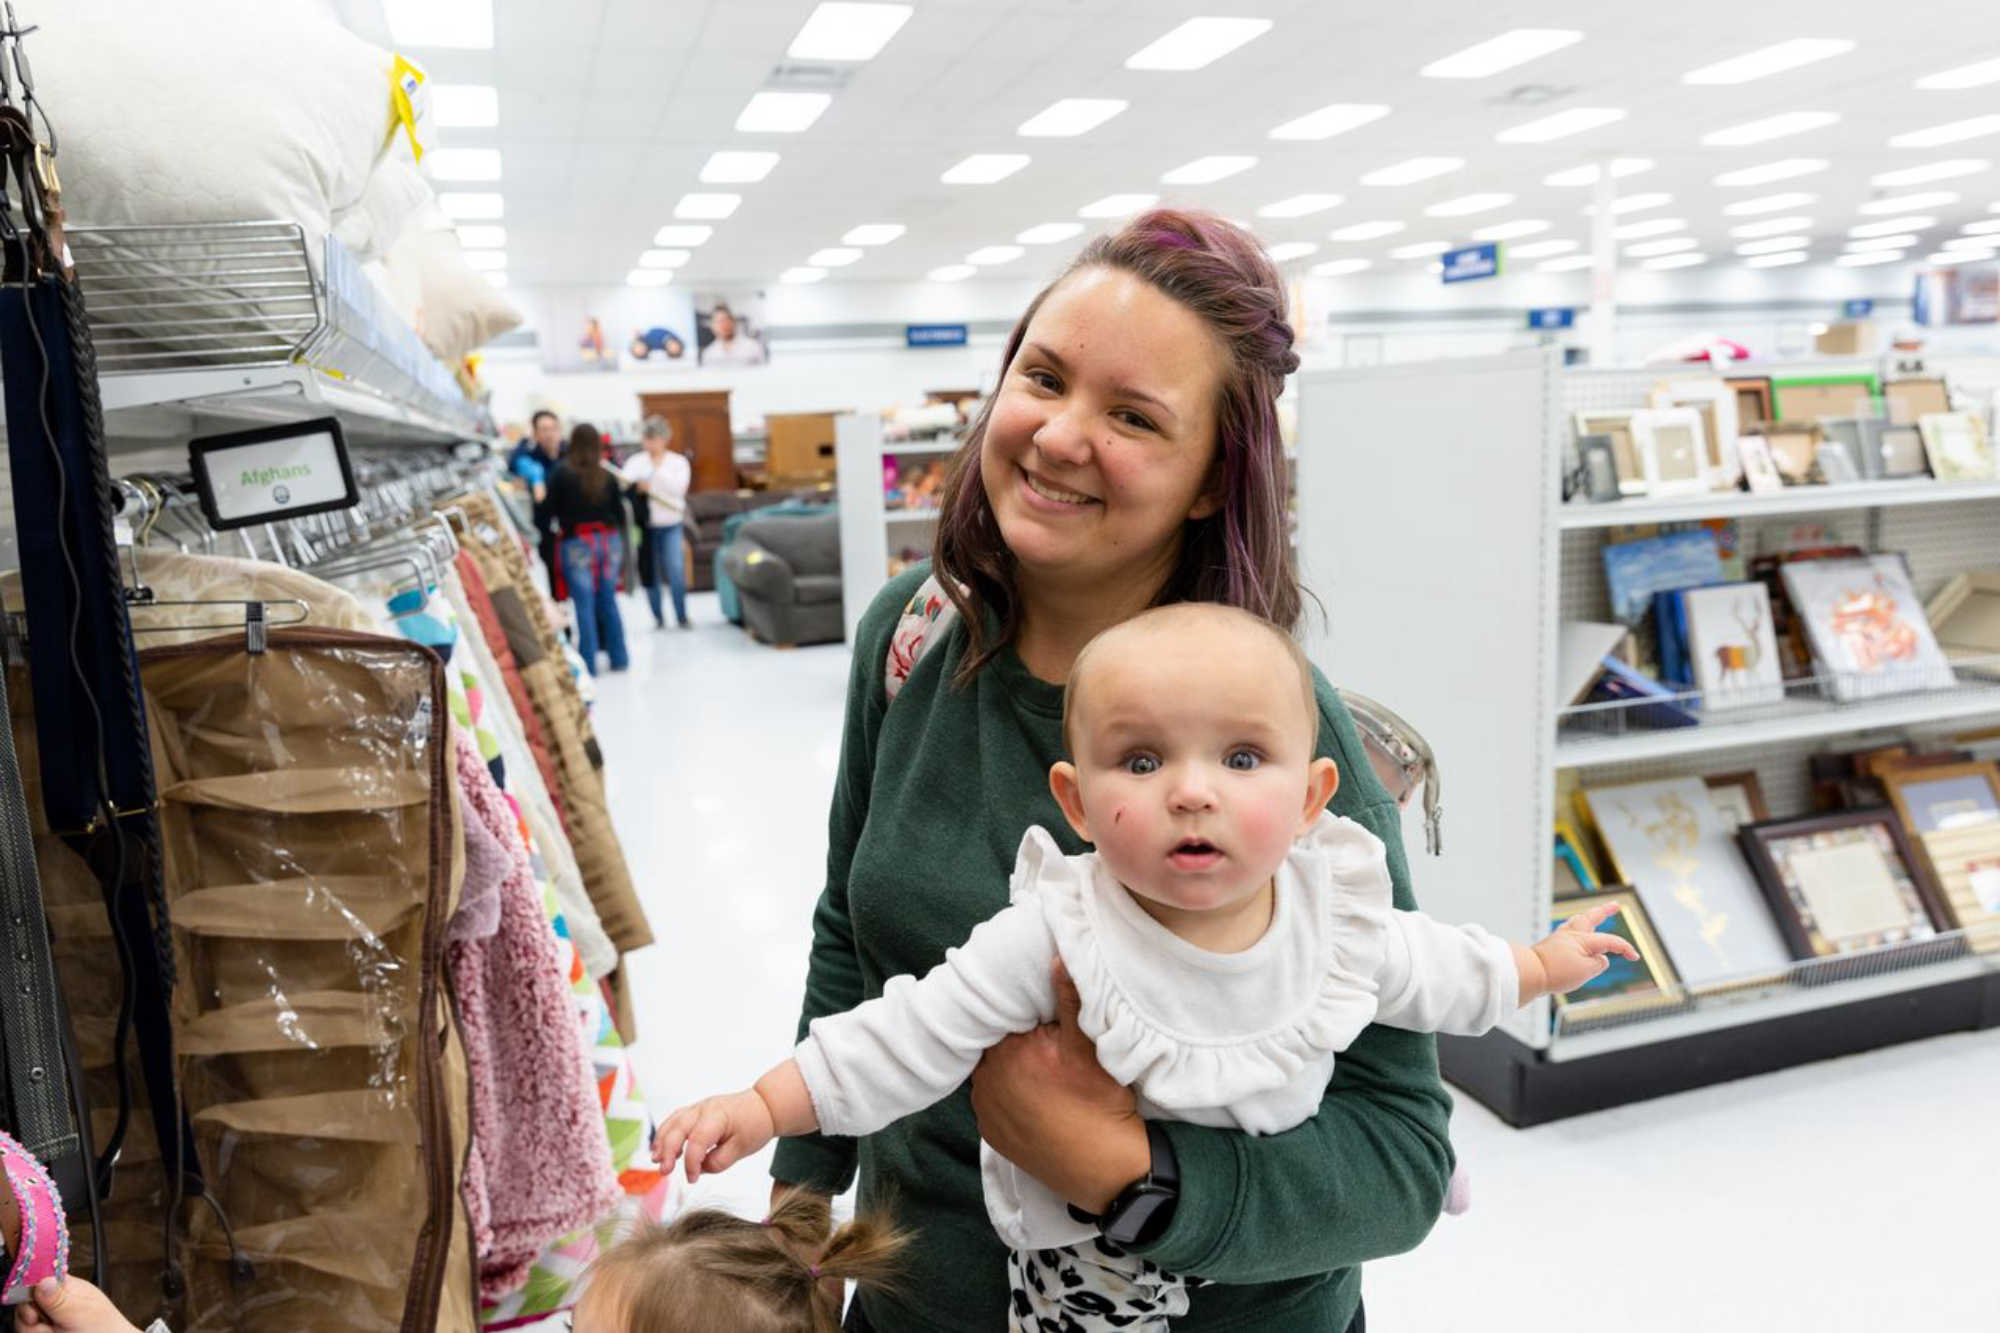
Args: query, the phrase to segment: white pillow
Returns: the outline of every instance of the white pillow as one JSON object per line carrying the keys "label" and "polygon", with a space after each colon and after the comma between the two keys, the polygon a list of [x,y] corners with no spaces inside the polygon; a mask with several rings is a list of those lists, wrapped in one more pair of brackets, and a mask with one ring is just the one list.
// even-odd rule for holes
{"label": "white pillow", "polygon": [[521,314],[477,271],[468,264],[452,224],[432,205],[422,212],[390,249],[383,266],[392,302],[404,308],[414,292],[416,311],[414,327],[427,346],[449,366],[455,366],[464,356],[524,322]]}

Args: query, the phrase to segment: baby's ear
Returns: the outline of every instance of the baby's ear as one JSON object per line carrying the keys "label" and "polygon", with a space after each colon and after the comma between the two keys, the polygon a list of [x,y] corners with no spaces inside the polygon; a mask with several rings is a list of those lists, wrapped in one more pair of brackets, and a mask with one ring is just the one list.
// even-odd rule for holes
{"label": "baby's ear", "polygon": [[1320,757],[1314,760],[1308,769],[1308,783],[1299,832],[1301,836],[1311,828],[1339,788],[1339,769],[1331,758]]}
{"label": "baby's ear", "polygon": [[1095,842],[1088,830],[1080,795],[1078,775],[1074,765],[1066,761],[1059,761],[1051,767],[1049,778],[1050,790],[1062,810],[1067,821],[1078,836],[1087,842]]}

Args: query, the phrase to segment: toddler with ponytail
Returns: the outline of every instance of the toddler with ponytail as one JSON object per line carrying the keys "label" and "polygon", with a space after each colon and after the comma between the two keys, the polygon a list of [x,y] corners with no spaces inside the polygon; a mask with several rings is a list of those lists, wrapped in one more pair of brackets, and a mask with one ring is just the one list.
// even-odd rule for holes
{"label": "toddler with ponytail", "polygon": [[865,1286],[889,1287],[905,1236],[878,1218],[860,1217],[834,1231],[827,1199],[810,1191],[794,1190],[781,1197],[767,1221],[755,1223],[717,1209],[692,1209],[669,1225],[648,1227],[609,1250],[591,1269],[574,1321],[575,1333],[839,1333],[842,1315],[839,1288],[826,1279],[853,1280]]}

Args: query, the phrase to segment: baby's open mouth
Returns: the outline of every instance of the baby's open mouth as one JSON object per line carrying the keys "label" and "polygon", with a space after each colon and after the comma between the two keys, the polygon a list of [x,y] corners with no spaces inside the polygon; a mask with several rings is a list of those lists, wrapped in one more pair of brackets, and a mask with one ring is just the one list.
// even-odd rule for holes
{"label": "baby's open mouth", "polygon": [[1223,857],[1223,851],[1205,839],[1189,838],[1176,843],[1169,855],[1170,862],[1180,869],[1202,869],[1213,865]]}

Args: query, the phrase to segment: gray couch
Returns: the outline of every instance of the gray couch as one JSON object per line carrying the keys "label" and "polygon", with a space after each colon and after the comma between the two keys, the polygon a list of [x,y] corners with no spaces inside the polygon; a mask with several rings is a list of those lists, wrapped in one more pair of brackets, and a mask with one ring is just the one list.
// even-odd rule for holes
{"label": "gray couch", "polygon": [[735,539],[721,550],[722,566],[738,589],[745,628],[762,641],[780,646],[841,641],[844,637],[839,522],[837,512],[809,516],[777,515],[753,517],[743,524]]}

